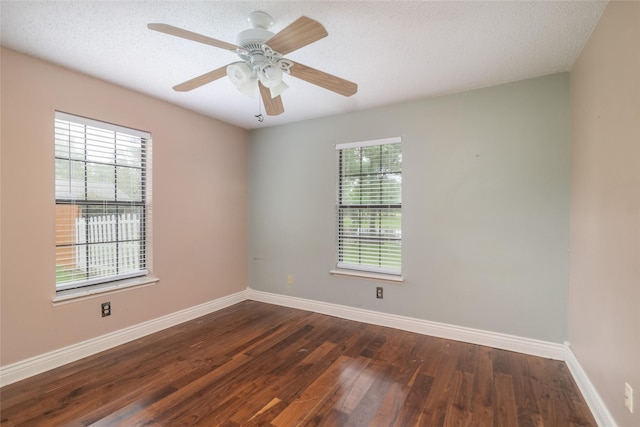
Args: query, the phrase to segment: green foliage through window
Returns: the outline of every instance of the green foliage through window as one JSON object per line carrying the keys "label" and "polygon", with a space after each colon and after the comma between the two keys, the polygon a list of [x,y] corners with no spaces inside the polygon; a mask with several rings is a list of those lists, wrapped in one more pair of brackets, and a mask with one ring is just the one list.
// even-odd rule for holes
{"label": "green foliage through window", "polygon": [[392,141],[384,140],[344,144],[337,145],[338,155],[338,190],[337,199],[338,221],[338,267],[394,274],[401,274],[402,222],[402,153],[399,138],[393,138]]}

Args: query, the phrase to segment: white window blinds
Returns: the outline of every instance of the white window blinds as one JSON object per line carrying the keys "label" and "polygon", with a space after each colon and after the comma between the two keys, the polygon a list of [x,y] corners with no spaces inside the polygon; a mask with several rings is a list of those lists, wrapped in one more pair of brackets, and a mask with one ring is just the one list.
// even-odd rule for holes
{"label": "white window blinds", "polygon": [[147,167],[149,134],[143,132],[56,111],[55,120],[55,187],[56,209],[56,287],[58,291],[139,276],[147,274],[146,224],[147,220]]}
{"label": "white window blinds", "polygon": [[338,234],[337,268],[343,268],[399,275],[401,271],[402,224],[402,154],[400,137],[368,141],[337,144],[338,162],[337,214]]}

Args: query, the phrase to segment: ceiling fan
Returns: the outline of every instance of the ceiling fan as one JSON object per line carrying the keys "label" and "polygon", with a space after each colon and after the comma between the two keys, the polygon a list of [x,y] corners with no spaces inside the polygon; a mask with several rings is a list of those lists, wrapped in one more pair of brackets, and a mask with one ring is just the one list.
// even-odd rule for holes
{"label": "ceiling fan", "polygon": [[273,24],[273,18],[263,11],[254,11],[248,15],[253,28],[242,31],[237,38],[237,44],[229,43],[166,24],[156,23],[147,24],[149,29],[236,52],[240,60],[186,81],[173,87],[177,91],[189,91],[221,78],[226,75],[238,89],[242,93],[249,96],[261,96],[267,115],[278,115],[285,112],[280,95],[288,87],[282,78],[285,73],[344,96],[351,96],[357,92],[357,84],[324,72],[284,58],[285,55],[327,36],[327,31],[321,24],[310,18],[302,16],[276,34],[268,30]]}

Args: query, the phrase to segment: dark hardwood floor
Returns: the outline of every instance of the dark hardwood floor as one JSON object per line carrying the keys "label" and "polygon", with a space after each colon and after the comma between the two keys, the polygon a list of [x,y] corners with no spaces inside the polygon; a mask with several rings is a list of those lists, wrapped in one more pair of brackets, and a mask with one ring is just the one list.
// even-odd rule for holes
{"label": "dark hardwood floor", "polygon": [[510,426],[596,426],[594,419],[563,362],[411,333],[258,302],[246,301],[239,304],[16,383],[0,388],[1,426],[193,426]]}

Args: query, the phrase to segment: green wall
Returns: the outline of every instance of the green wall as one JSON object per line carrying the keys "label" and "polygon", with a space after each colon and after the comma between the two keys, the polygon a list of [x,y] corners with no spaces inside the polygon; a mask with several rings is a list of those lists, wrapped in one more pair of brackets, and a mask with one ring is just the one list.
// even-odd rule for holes
{"label": "green wall", "polygon": [[[560,343],[566,339],[568,279],[569,211],[569,79],[568,72],[499,86],[353,113],[251,131],[249,149],[249,286],[253,289],[508,334]],[[391,137],[403,137],[403,274],[405,281],[401,284],[383,283],[385,299],[375,299],[375,288],[382,282],[329,275],[336,262],[335,199],[336,143]],[[294,275],[294,284],[287,285],[287,274]]]}

